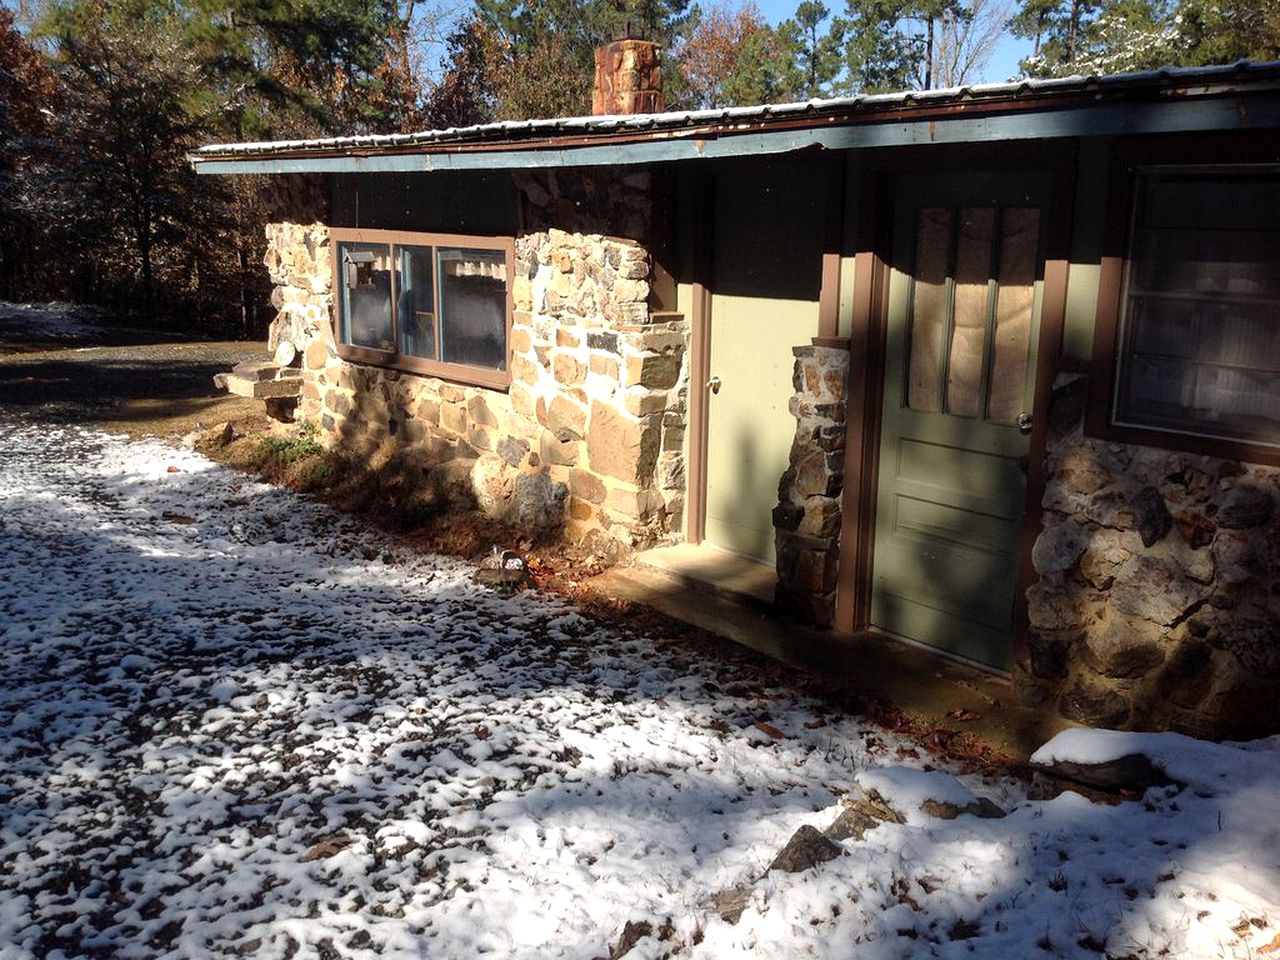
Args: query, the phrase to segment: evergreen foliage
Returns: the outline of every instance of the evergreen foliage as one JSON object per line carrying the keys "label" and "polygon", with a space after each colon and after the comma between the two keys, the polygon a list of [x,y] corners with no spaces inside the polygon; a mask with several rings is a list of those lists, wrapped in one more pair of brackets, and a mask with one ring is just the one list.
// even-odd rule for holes
{"label": "evergreen foliage", "polygon": [[[253,178],[196,178],[184,158],[189,149],[206,142],[443,127],[589,113],[595,47],[628,36],[653,39],[664,52],[664,84],[669,109],[729,106],[963,84],[976,79],[1004,28],[1030,40],[1034,51],[1021,66],[1026,75],[1049,76],[1280,57],[1280,5],[1274,0],[847,0],[835,11],[822,0],[800,0],[793,16],[773,28],[750,2],[731,0],[700,9],[689,0],[479,0],[446,31],[436,31],[449,9],[436,0],[24,0],[21,23],[0,7],[0,297],[73,299],[131,308],[160,323],[189,322],[260,334],[270,313],[260,264],[267,207]],[[437,70],[423,50],[435,37],[445,50]]]}

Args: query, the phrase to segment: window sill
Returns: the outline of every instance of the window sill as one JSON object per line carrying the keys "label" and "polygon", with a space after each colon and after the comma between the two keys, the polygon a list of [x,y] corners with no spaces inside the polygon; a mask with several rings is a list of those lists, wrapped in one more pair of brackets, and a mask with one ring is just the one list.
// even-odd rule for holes
{"label": "window sill", "polygon": [[462,385],[479,387],[501,391],[507,391],[512,381],[508,363],[508,369],[495,370],[400,355],[340,343],[337,347],[338,358],[350,363],[377,367],[418,376],[431,377]]}
{"label": "window sill", "polygon": [[1280,448],[1254,442],[1172,432],[1154,428],[1113,424],[1107,421],[1104,412],[1107,408],[1094,399],[1089,403],[1090,411],[1085,423],[1085,435],[1093,439],[1188,453],[1201,456],[1232,460],[1254,465],[1280,466]]}

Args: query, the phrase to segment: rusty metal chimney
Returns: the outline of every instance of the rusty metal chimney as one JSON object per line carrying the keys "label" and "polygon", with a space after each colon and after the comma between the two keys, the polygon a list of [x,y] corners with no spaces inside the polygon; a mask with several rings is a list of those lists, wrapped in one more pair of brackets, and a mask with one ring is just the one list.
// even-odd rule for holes
{"label": "rusty metal chimney", "polygon": [[665,102],[662,86],[660,57],[657,45],[648,40],[624,39],[597,48],[595,52],[595,78],[592,101],[593,115],[656,113],[664,110]]}

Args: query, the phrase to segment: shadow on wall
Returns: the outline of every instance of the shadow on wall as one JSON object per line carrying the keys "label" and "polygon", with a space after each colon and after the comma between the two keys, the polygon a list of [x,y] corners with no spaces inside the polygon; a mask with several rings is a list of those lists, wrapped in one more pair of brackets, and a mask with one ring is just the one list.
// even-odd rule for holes
{"label": "shadow on wall", "polygon": [[750,159],[726,161],[714,166],[716,190],[712,273],[714,293],[721,295],[816,303],[820,293],[823,244],[825,169],[817,158],[804,157],[789,161]]}
{"label": "shadow on wall", "polygon": [[1032,694],[1055,701],[1065,717],[1096,725],[1178,729],[1192,734],[1240,739],[1276,732],[1280,708],[1280,605],[1276,601],[1280,560],[1280,475],[1275,470],[1224,459],[1097,440],[1084,436],[1080,415],[1086,391],[1085,380],[1064,377],[1053,394],[1044,526],[1033,555],[1039,580],[1028,592],[1031,633],[1028,665],[1020,676]]}

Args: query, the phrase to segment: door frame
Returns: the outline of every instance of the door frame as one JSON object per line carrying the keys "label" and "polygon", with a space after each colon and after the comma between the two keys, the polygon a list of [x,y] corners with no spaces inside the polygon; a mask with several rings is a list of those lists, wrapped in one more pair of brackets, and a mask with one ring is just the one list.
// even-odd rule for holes
{"label": "door frame", "polygon": [[870,617],[887,323],[897,176],[969,167],[998,172],[1047,172],[1050,177],[1050,199],[1044,211],[1046,219],[1042,302],[1034,379],[1033,426],[1029,443],[1026,494],[1019,540],[1013,621],[1014,663],[1025,655],[1028,625],[1025,592],[1035,579],[1030,553],[1041,529],[1049,407],[1054,380],[1060,370],[1076,183],[1076,140],[976,144],[868,151],[860,157],[854,259],[854,291],[850,348],[849,395],[846,426],[845,470],[835,628],[847,632],[871,631]]}

